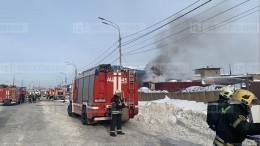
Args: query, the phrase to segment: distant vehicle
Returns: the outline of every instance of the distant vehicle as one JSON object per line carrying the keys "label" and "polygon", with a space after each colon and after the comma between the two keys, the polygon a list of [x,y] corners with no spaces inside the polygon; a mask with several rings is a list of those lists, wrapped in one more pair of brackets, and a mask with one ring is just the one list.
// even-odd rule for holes
{"label": "distant vehicle", "polygon": [[19,103],[24,103],[25,102],[26,92],[27,94],[26,90],[26,87],[19,87]]}
{"label": "distant vehicle", "polygon": [[19,93],[17,88],[14,86],[1,85],[0,88],[0,102],[4,104],[4,105],[15,104],[19,104],[19,97],[18,93]]}
{"label": "distant vehicle", "polygon": [[65,89],[61,88],[56,88],[55,91],[55,95],[54,100],[61,99],[65,99],[65,94],[66,96],[65,91]]}
{"label": "distant vehicle", "polygon": [[41,91],[42,98],[43,97],[47,97],[47,92],[48,91],[45,90]]}
{"label": "distant vehicle", "polygon": [[122,92],[122,97],[125,102],[126,106],[122,111],[123,115],[122,117],[122,121],[127,121],[131,118],[138,114],[138,82],[136,77],[136,73],[130,70],[123,70],[113,69],[110,64],[103,64],[105,65],[100,65],[96,67],[86,71],[81,74],[74,80],[73,93],[73,99],[71,100],[67,110],[69,116],[73,116],[74,114],[81,115],[81,119],[83,124],[92,124],[99,121],[104,120],[111,120],[111,108],[110,101],[114,94],[117,89]]}
{"label": "distant vehicle", "polygon": [[49,91],[47,93],[47,98],[48,100],[53,99],[54,99],[55,95],[55,89],[49,89]]}
{"label": "distant vehicle", "polygon": [[36,99],[40,100],[41,96],[41,94],[39,90],[38,90],[34,91],[34,92]]}

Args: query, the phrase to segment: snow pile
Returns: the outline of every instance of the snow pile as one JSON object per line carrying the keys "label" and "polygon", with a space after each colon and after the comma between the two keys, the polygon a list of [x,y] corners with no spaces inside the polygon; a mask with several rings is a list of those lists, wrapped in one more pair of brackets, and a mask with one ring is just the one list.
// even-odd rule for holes
{"label": "snow pile", "polygon": [[195,144],[199,144],[206,145],[211,144],[214,137],[214,132],[209,129],[206,122],[205,123],[206,116],[204,113],[190,110],[185,110],[172,104],[151,102],[150,105],[140,106],[140,113],[135,117],[136,121],[150,129],[154,134],[159,135],[164,135],[170,138],[174,137],[181,141],[186,141],[191,142]]}
{"label": "snow pile", "polygon": [[[205,146],[211,145],[213,141],[215,136],[215,132],[209,129],[206,120],[206,111],[207,105],[203,103],[197,103],[193,101],[178,100],[172,99],[167,97],[164,99],[146,102],[139,102],[139,113],[134,119],[141,125],[145,128],[151,130],[152,134],[165,137],[165,139],[173,139],[182,142],[188,142],[194,144],[207,145]],[[250,142],[251,145],[255,143]]]}
{"label": "snow pile", "polygon": [[170,99],[170,98],[166,96],[164,99],[162,99],[146,102],[148,101],[139,101],[139,106],[148,106],[152,104],[158,104],[162,103],[169,104],[179,107],[185,110],[192,110],[204,113],[205,114],[206,114],[207,106],[205,103],[201,102],[192,101],[184,100],[174,99]]}
{"label": "snow pile", "polygon": [[155,91],[150,89],[146,87],[141,87],[138,91],[138,92],[151,93],[170,93],[166,90],[157,90]]}
{"label": "snow pile", "polygon": [[[211,85],[209,86],[204,87],[198,86],[192,86],[182,90],[182,92],[192,92],[207,91],[213,91],[222,90],[220,89],[226,85]],[[228,85],[230,86],[236,90],[239,89],[241,89],[241,84],[236,84],[234,85]],[[243,84],[242,85],[243,87]]]}
{"label": "snow pile", "polygon": [[125,66],[123,67],[133,69],[140,70],[144,70],[145,68],[145,66],[143,65],[138,65],[136,66]]}
{"label": "snow pile", "polygon": [[189,92],[204,91],[214,91],[219,90],[224,86],[219,85],[215,86],[217,85],[212,85],[204,87],[198,86],[192,86],[182,90],[182,92]]}

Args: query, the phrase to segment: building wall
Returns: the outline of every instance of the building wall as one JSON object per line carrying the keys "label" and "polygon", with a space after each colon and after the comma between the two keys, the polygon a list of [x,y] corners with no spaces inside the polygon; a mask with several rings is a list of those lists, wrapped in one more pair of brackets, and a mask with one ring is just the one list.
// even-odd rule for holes
{"label": "building wall", "polygon": [[260,80],[260,74],[250,74],[253,76],[253,80]]}
{"label": "building wall", "polygon": [[254,92],[254,94],[258,99],[259,101],[260,99],[260,82],[256,82],[252,81],[253,82],[249,82],[249,89],[253,94]]}
{"label": "building wall", "polygon": [[155,90],[166,90],[170,92],[177,92],[183,89],[193,86],[200,86],[202,85],[201,82],[158,82],[160,83],[155,83]]}
{"label": "building wall", "polygon": [[154,100],[163,99],[167,96],[172,99],[188,100],[191,101],[202,102],[207,103],[211,101],[215,101],[218,100],[219,94],[220,91],[201,91],[199,92],[183,92],[185,93],[179,92],[161,93],[144,93],[140,92],[138,93],[139,101],[149,101]]}
{"label": "building wall", "polygon": [[203,75],[203,77],[216,77],[220,76],[220,70],[204,70]]}
{"label": "building wall", "polygon": [[195,70],[195,75],[200,74],[202,78],[209,77],[215,77],[220,76],[220,69],[197,69],[199,70]]}

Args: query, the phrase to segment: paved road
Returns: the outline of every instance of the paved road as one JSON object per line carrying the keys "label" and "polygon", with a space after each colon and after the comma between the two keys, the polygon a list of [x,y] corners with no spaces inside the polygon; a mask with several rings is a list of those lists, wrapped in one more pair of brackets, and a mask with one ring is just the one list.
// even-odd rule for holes
{"label": "paved road", "polygon": [[155,135],[150,133],[149,129],[139,126],[138,122],[131,120],[125,124],[123,124],[123,131],[127,134],[114,137],[109,137],[109,122],[103,122],[99,124],[88,126],[81,124],[80,118],[72,118],[67,115],[67,103],[63,103],[56,101],[40,101],[32,104],[27,103],[13,106],[0,106],[0,145],[20,145],[24,146],[33,145],[41,146],[52,145],[100,145],[195,145],[188,142],[180,142],[173,138],[169,138],[166,136]]}

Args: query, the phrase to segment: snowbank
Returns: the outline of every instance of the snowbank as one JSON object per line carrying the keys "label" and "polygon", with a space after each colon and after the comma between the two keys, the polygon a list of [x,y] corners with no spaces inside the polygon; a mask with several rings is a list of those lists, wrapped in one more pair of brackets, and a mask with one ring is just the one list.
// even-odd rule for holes
{"label": "snowbank", "polygon": [[196,144],[207,145],[211,144],[214,137],[214,133],[208,127],[205,121],[207,115],[203,112],[205,108],[205,105],[199,104],[197,106],[195,102],[184,101],[169,99],[167,96],[165,99],[148,102],[140,102],[140,113],[134,119],[139,122],[151,130],[155,134],[164,135],[170,138],[174,137],[180,141],[187,141]]}
{"label": "snowbank", "polygon": [[160,90],[154,91],[146,87],[141,87],[138,91],[138,92],[151,93],[170,93],[166,90],[161,90],[163,91]]}
{"label": "snowbank", "polygon": [[[149,129],[153,133],[150,133],[156,135],[159,137],[165,137],[165,139],[174,140],[180,141],[180,143],[184,142],[188,142],[192,145],[198,144],[207,146],[212,144],[216,133],[209,129],[206,120],[206,111],[207,105],[203,103],[198,103],[194,101],[190,101],[171,99],[166,96],[164,99],[151,101],[147,102],[139,102],[139,114],[133,119],[145,128]],[[246,144],[250,145],[254,145],[255,143],[251,141],[247,141]]]}
{"label": "snowbank", "polygon": [[[182,90],[182,92],[189,92],[204,91],[214,91],[221,90],[222,86],[223,87],[227,85],[211,85],[209,86],[204,87],[198,86],[192,86]],[[239,89],[241,89],[241,84],[236,84],[234,85],[228,85],[230,86],[236,90]],[[242,85],[243,87],[243,84]]]}
{"label": "snowbank", "polygon": [[152,104],[158,104],[163,103],[172,105],[182,108],[184,110],[192,110],[206,114],[207,105],[205,103],[201,102],[191,101],[175,99],[170,99],[170,98],[166,96],[164,99],[162,99],[151,101],[139,101],[139,105],[142,106],[148,106]]}

